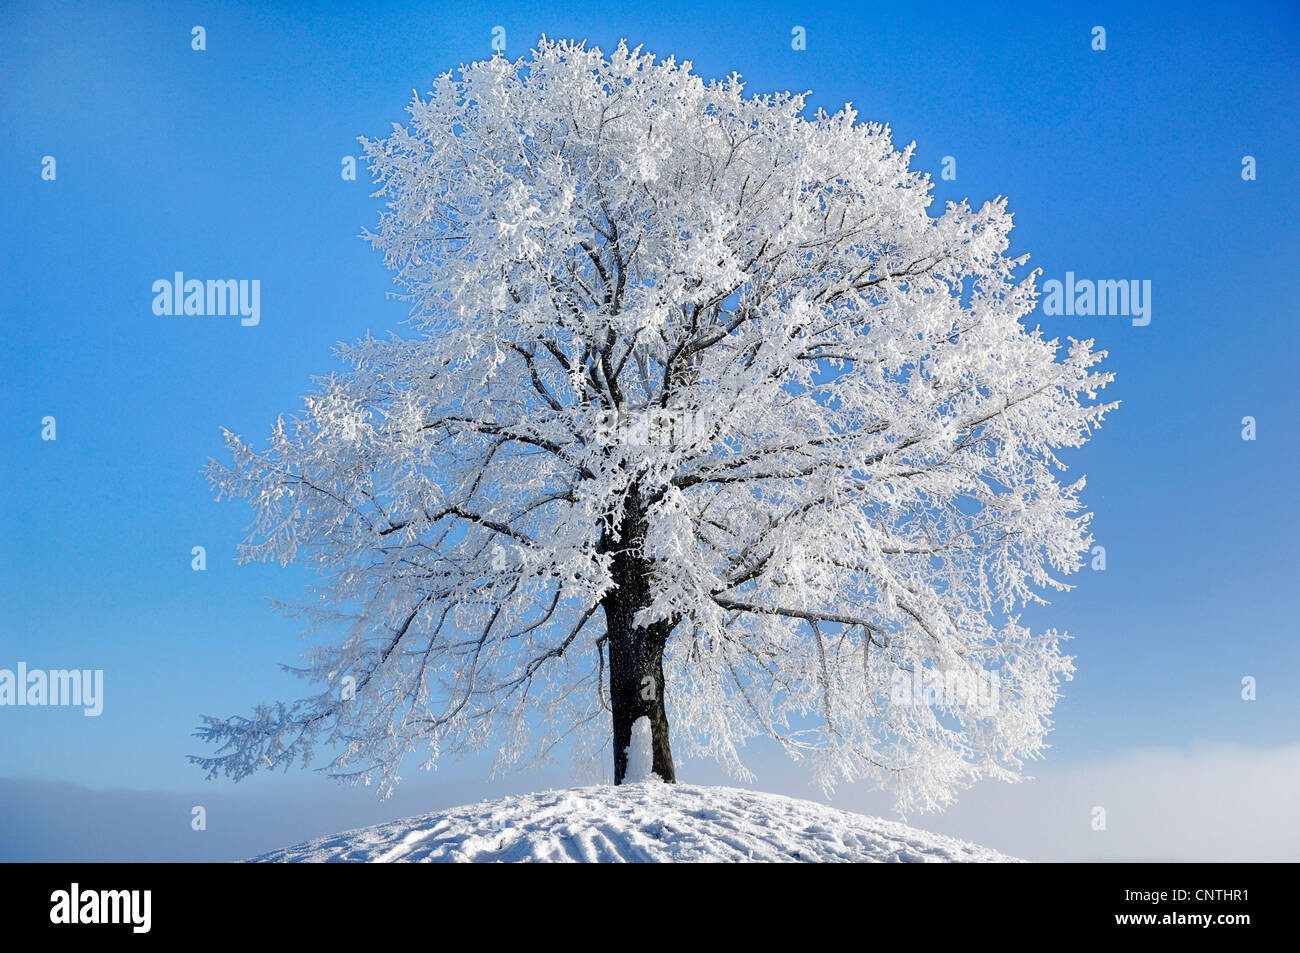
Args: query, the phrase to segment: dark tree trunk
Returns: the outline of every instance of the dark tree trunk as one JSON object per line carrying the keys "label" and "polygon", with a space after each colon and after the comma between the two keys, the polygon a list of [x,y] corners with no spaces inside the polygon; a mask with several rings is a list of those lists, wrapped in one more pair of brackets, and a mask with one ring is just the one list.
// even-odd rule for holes
{"label": "dark tree trunk", "polygon": [[[675,772],[669,741],[669,730],[664,703],[663,653],[673,627],[671,623],[661,622],[646,628],[635,627],[633,620],[637,612],[650,602],[649,565],[640,552],[646,526],[639,502],[630,502],[621,528],[620,539],[607,542],[607,551],[613,554],[612,574],[615,586],[602,602],[607,624],[610,689],[613,729],[614,783],[622,784],[627,773],[627,749],[631,742],[633,725],[643,716],[649,720],[652,737],[652,771],[665,782],[675,782]],[[636,501],[639,495],[633,490],[628,499]]]}

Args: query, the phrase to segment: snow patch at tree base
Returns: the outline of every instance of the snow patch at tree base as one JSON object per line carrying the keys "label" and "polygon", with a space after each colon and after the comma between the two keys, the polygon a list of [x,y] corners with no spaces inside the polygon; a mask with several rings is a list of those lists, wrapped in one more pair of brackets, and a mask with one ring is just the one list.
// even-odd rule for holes
{"label": "snow patch at tree base", "polygon": [[653,740],[652,727],[648,718],[643,715],[634,722],[631,732],[631,742],[626,749],[627,762],[624,777],[624,784],[654,780],[660,780],[653,770]]}
{"label": "snow patch at tree base", "polygon": [[255,857],[254,862],[803,862],[1018,862],[1017,858],[953,838],[803,800],[733,788],[667,783],[654,779],[618,786],[602,785],[502,798],[325,837]]}

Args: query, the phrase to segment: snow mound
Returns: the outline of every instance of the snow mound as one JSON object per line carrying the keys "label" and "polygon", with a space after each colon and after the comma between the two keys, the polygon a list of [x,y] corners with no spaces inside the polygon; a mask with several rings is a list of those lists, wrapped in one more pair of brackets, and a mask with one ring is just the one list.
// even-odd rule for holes
{"label": "snow mound", "polygon": [[1008,862],[1017,860],[995,851],[897,823],[835,809],[814,802],[732,788],[665,783],[655,779],[617,787],[604,785],[510,797],[469,805],[325,837],[255,857],[254,862],[695,862],[735,861],[790,862]]}

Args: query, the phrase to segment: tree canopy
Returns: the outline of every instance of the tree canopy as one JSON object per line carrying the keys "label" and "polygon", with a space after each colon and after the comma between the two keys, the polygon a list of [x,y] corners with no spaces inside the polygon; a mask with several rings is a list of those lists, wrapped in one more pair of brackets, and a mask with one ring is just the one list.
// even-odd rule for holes
{"label": "tree canopy", "polygon": [[498,56],[442,75],[387,138],[364,143],[385,208],[372,234],[411,309],[413,336],[363,340],[340,349],[346,371],[322,380],[299,413],[279,419],[264,450],[227,433],[233,462],[209,468],[220,494],[249,500],[256,514],[242,559],[302,561],[326,573],[304,617],[335,638],[310,650],[300,673],[320,690],[292,704],[260,705],[250,717],[206,718],[198,734],[220,748],[195,760],[216,776],[299,762],[328,747],[330,773],[390,786],[404,757],[494,750],[498,768],[546,758],[565,745],[583,762],[602,765],[613,737],[617,778],[629,724],[642,715],[686,757],[712,757],[743,780],[742,746],[757,735],[773,738],[826,785],[863,778],[891,785],[901,808],[937,809],[976,777],[1012,779],[1043,746],[1060,681],[1073,671],[1057,631],[1030,632],[1017,612],[1061,588],[1091,544],[1080,479],[1064,480],[1059,450],[1081,446],[1114,405],[1097,402],[1109,380],[1090,341],[1052,341],[1021,323],[1036,305],[1035,273],[1016,276],[1026,259],[1007,256],[1012,221],[1004,199],[930,214],[931,184],[881,124],[859,122],[853,108],[810,114],[802,94],[746,95],[739,77],[707,82],[673,59],[549,40],[517,62]]}

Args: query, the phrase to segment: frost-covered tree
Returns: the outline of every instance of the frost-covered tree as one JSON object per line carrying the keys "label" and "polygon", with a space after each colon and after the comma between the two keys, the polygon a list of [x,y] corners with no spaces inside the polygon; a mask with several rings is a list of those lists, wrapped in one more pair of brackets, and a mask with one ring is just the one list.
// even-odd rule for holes
{"label": "frost-covered tree", "polygon": [[880,125],[857,122],[854,109],[808,114],[802,95],[745,96],[738,77],[706,83],[673,59],[546,41],[518,63],[499,56],[442,76],[409,106],[410,124],[364,146],[386,207],[370,240],[384,255],[410,305],[416,337],[361,341],[340,350],[348,372],[322,381],[299,415],[278,421],[265,451],[227,433],[234,464],[210,467],[219,494],[249,499],[257,513],[241,558],[307,562],[327,579],[300,612],[336,637],[297,669],[319,692],[231,719],[205,718],[197,734],[220,747],[196,763],[236,778],[331,751],[330,773],[391,788],[403,757],[495,750],[497,768],[543,758],[564,742],[590,764],[612,745],[614,782],[623,781],[634,728],[648,735],[654,773],[674,780],[671,740],[680,754],[711,757],[746,779],[739,749],[753,736],[771,736],[827,785],[864,777],[893,784],[901,808],[938,808],[976,777],[1012,778],[1043,746],[1060,680],[1073,670],[1056,631],[1028,632],[1015,613],[1063,584],[1092,542],[1077,494],[1085,481],[1058,482],[1058,449],[1081,446],[1113,405],[1096,403],[1108,380],[1090,340],[1062,346],[1021,325],[1038,292],[1006,254],[1012,221],[1003,200],[930,214],[930,183]]}

